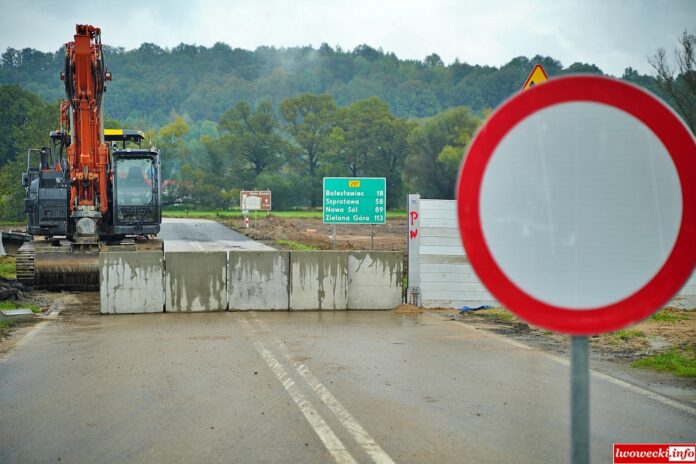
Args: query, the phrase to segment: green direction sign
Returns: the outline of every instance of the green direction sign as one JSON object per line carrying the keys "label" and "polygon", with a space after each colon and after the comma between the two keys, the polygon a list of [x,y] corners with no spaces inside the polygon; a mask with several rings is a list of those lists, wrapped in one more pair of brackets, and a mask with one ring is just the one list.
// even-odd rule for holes
{"label": "green direction sign", "polygon": [[386,178],[372,178],[324,177],[323,182],[323,222],[335,224],[384,224],[386,220]]}

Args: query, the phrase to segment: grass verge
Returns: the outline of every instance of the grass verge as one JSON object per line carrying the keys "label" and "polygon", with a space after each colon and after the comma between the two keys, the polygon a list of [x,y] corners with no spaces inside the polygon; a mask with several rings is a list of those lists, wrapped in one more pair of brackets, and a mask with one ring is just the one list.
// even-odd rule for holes
{"label": "grass verge", "polygon": [[669,351],[649,356],[633,362],[631,366],[637,368],[649,369],[662,372],[669,372],[677,376],[683,377],[696,378],[696,345],[683,350],[673,349]]}
{"label": "grass verge", "polygon": [[0,329],[8,329],[15,326],[16,325],[16,321],[8,320],[0,320]]}
{"label": "grass verge", "polygon": [[27,303],[20,303],[13,301],[2,301],[0,304],[0,310],[18,309],[22,308],[26,308],[31,309],[33,313],[38,313],[41,311],[39,306],[35,304]]}
{"label": "grass verge", "polygon": [[664,309],[655,313],[650,318],[655,321],[676,323],[676,322],[690,319],[687,315],[677,313],[672,310],[668,309]]}
{"label": "grass verge", "polygon": [[624,329],[608,334],[610,343],[615,344],[620,344],[618,343],[629,341],[633,339],[645,337],[645,333],[639,330],[629,329]]}
{"label": "grass verge", "polygon": [[492,319],[501,320],[507,322],[511,322],[515,321],[515,316],[507,310],[500,308],[494,308],[490,309],[477,311],[475,313],[482,316]]}
{"label": "grass verge", "polygon": [[282,239],[278,240],[275,240],[274,243],[282,247],[291,249],[292,250],[306,251],[309,250],[317,250],[320,249],[314,246],[308,245],[298,242],[287,240]]}
{"label": "grass verge", "polygon": [[0,256],[0,277],[7,279],[16,279],[16,260],[14,256]]}
{"label": "grass verge", "polygon": [[[222,210],[218,211],[210,210],[192,210],[170,209],[166,209],[162,212],[164,217],[177,218],[242,218],[243,216],[240,210]],[[269,214],[276,217],[301,219],[312,218],[322,219],[322,211],[308,210],[293,210],[291,211],[273,211]],[[387,219],[405,219],[407,214],[406,211],[400,210],[387,211]],[[257,213],[258,219],[263,219],[267,214],[261,211]],[[248,217],[254,218],[255,214],[251,212]]]}

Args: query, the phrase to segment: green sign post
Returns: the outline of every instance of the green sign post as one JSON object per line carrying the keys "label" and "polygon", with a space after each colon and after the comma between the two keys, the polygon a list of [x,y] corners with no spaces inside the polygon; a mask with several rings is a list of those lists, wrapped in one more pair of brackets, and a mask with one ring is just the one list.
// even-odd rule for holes
{"label": "green sign post", "polygon": [[386,178],[374,178],[324,177],[323,182],[323,222],[329,224],[384,224],[386,220]]}

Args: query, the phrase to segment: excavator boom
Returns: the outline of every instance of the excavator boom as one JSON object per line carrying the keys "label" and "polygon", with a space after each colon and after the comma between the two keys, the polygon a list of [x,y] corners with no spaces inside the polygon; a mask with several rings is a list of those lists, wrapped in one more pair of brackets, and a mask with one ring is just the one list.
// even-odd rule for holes
{"label": "excavator boom", "polygon": [[108,147],[102,140],[102,101],[105,90],[105,82],[111,80],[111,74],[107,71],[103,55],[100,29],[89,25],[77,25],[74,41],[66,43],[65,69],[61,76],[65,83],[67,104],[70,114],[67,119],[71,126],[66,129],[75,134],[67,151],[70,176],[70,212],[78,211],[81,206],[94,207],[103,214],[108,211],[107,190]]}

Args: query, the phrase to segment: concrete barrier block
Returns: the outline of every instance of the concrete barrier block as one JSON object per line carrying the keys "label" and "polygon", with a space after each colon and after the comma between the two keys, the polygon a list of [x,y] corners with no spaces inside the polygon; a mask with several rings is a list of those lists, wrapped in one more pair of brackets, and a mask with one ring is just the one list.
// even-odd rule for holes
{"label": "concrete barrier block", "polygon": [[370,310],[391,309],[401,304],[403,275],[402,267],[404,254],[400,252],[378,251],[350,251],[348,255],[348,301],[347,308],[357,310]]}
{"label": "concrete barrier block", "polygon": [[100,253],[100,293],[101,313],[107,314],[126,313],[142,313],[163,312],[164,304],[164,289],[163,285],[164,267],[162,251],[139,251],[110,252],[104,251]]}
{"label": "concrete barrier block", "polygon": [[226,310],[228,305],[227,284],[227,251],[206,252],[202,251],[182,251],[180,252],[165,252],[165,307],[167,312],[198,312]]}
{"label": "concrete barrier block", "polygon": [[290,253],[286,251],[230,251],[228,257],[229,266],[228,287],[229,310],[289,310],[289,283],[288,278]]}
{"label": "concrete barrier block", "polygon": [[0,310],[0,321],[11,321],[24,322],[33,320],[36,316],[31,309],[25,308],[20,308],[16,309],[10,309]]}
{"label": "concrete barrier block", "polygon": [[290,310],[347,310],[348,296],[348,256],[346,252],[317,251],[292,251],[290,255]]}

